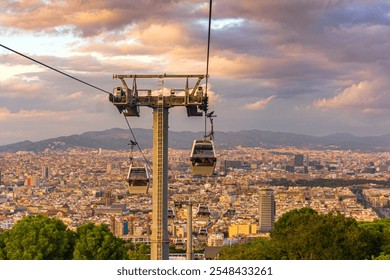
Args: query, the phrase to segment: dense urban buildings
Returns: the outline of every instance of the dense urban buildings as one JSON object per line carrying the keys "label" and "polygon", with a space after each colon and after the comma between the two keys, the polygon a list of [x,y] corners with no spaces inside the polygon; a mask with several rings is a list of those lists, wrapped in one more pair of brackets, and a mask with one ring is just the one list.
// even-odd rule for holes
{"label": "dense urban buildings", "polygon": [[[272,222],[289,210],[309,207],[321,213],[337,211],[348,217],[353,217],[359,221],[371,221],[380,217],[389,217],[390,202],[390,156],[390,152],[366,153],[357,151],[325,150],[302,150],[290,147],[271,149],[237,147],[232,150],[218,150],[217,175],[209,177],[194,177],[191,172],[188,150],[169,150],[169,208],[168,227],[171,246],[184,251],[190,230],[188,224],[188,204],[192,203],[192,236],[195,251],[244,242],[256,236],[265,236],[272,227]],[[69,149],[65,150],[49,149],[41,153],[22,151],[15,153],[0,153],[1,182],[0,187],[0,230],[10,228],[25,215],[41,213],[61,220],[73,229],[89,221],[108,224],[117,237],[150,245],[152,201],[150,188],[147,194],[129,194],[126,178],[129,167],[128,152],[86,149]],[[145,157],[151,160],[151,150],[144,150]],[[135,158],[142,164],[141,156],[136,154]],[[194,258],[203,258],[198,254],[194,254]],[[291,165],[294,170],[285,170]],[[297,155],[305,155],[302,165],[302,157]]]}

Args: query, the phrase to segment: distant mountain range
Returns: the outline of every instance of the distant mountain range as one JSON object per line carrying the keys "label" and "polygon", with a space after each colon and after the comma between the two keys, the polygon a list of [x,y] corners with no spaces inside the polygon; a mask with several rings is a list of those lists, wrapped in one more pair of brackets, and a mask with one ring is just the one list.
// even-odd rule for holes
{"label": "distant mountain range", "polygon": [[[332,134],[327,136],[319,137],[290,133],[253,130],[245,130],[236,132],[215,132],[215,147],[221,149],[231,149],[238,146],[247,147],[275,148],[285,146],[291,146],[299,148],[318,149],[332,149],[372,151],[390,151],[390,134],[380,136],[358,137],[351,134],[343,133]],[[129,131],[125,129],[115,128],[109,130],[88,132],[78,135],[64,136],[35,142],[29,141],[18,142],[18,143],[0,146],[0,152],[32,151],[39,152],[47,149],[64,150],[68,148],[78,147],[117,150],[129,150],[128,144],[130,137]],[[169,131],[169,148],[190,149],[194,139],[203,139],[203,132],[191,132],[187,131],[179,132]],[[151,148],[153,140],[153,131],[150,129],[145,129],[135,128],[133,131],[141,148]]]}

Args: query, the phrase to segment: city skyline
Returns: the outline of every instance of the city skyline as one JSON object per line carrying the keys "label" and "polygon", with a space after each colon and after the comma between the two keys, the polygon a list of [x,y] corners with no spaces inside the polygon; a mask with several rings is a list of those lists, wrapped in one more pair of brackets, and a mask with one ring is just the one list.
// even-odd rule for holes
{"label": "city skyline", "polygon": [[[319,136],[340,132],[363,136],[388,134],[390,121],[386,116],[390,108],[387,76],[390,68],[386,39],[390,30],[390,4],[383,0],[370,1],[362,0],[328,2],[295,0],[291,1],[223,1],[214,1],[211,37],[209,93],[211,97],[210,109],[216,111],[215,129],[221,131],[238,131],[244,129],[255,129],[298,133]],[[205,74],[206,63],[208,1],[151,1],[141,2],[105,1],[81,2],[72,0],[60,2],[32,0],[28,1],[3,1],[0,6],[4,12],[0,17],[0,43],[109,91],[121,83],[112,79],[112,74],[175,73]],[[0,49],[0,126],[0,146],[25,140],[37,141],[48,138],[116,127],[126,128],[126,124],[104,94],[40,66],[6,50]],[[187,118],[185,109],[170,110],[170,131],[203,131],[203,121],[199,118]],[[141,108],[141,118],[130,118],[133,127],[152,128],[152,110]],[[157,89],[157,80],[155,84],[144,84],[139,86]]]}
{"label": "city skyline", "polygon": [[[389,188],[390,152],[365,153],[360,151],[320,150],[305,150],[286,147],[270,150],[266,149],[242,148],[232,150],[222,159],[216,176],[208,177],[193,177],[187,151],[172,149],[169,160],[171,168],[170,173],[168,209],[172,210],[168,220],[168,230],[171,244],[183,251],[189,209],[184,205],[195,197],[197,201],[192,204],[193,230],[195,241],[194,248],[202,249],[206,246],[228,246],[267,236],[272,226],[272,221],[276,222],[290,211],[309,208],[324,216],[334,211],[359,222],[372,222],[390,215],[390,192]],[[2,153],[0,193],[1,210],[0,231],[10,229],[24,216],[41,214],[59,219],[73,230],[88,222],[110,225],[113,233],[118,237],[150,245],[150,222],[152,203],[152,194],[129,194],[126,176],[129,165],[127,152],[120,151],[72,148],[65,151],[56,150],[37,153],[22,151],[15,153]],[[306,173],[300,165],[294,170],[288,170],[287,166],[295,166],[296,155],[311,155]],[[124,220],[133,222],[132,230],[126,231]],[[145,154],[148,159],[152,156],[149,149]],[[208,258],[205,250],[204,257]]]}

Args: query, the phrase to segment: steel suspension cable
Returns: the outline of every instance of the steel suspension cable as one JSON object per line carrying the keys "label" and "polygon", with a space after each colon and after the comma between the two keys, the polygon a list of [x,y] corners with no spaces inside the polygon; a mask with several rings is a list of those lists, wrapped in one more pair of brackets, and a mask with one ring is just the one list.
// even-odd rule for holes
{"label": "steel suspension cable", "polygon": [[[205,88],[205,92],[206,98],[208,98],[208,94],[207,96],[208,90],[208,81],[209,63],[210,49],[211,33],[211,29],[212,11],[212,0],[210,0],[209,5],[209,13],[208,32],[207,50],[206,65],[206,79],[205,84],[206,82]],[[205,138],[207,134],[207,108],[205,111]]]}
{"label": "steel suspension cable", "polygon": [[1,44],[0,43],[0,47],[2,47],[12,52],[21,56],[34,62],[52,70],[68,77],[79,82],[98,90],[108,94],[112,94],[111,93],[105,90],[91,84],[73,76],[57,69],[44,63],[30,57],[17,51],[10,48]]}
{"label": "steel suspension cable", "polygon": [[[112,94],[111,93],[105,90],[91,84],[73,76],[57,69],[44,63],[37,60],[19,52],[1,44],[0,45],[0,46],[12,52],[32,61],[43,66],[52,70],[68,77],[79,82],[98,90],[108,94]],[[126,122],[132,135],[135,142],[139,150],[149,169],[150,171],[151,169],[150,165],[145,156],[141,148],[136,140],[136,138],[128,121],[126,117],[125,118]]]}
{"label": "steel suspension cable", "polygon": [[125,119],[131,134],[134,140],[134,141],[140,152],[149,170],[152,170],[150,165],[143,152],[140,146],[139,145],[137,140],[134,134],[129,122],[126,117],[125,115],[124,117]]}
{"label": "steel suspension cable", "polygon": [[[79,82],[98,90],[108,94],[112,94],[111,93],[105,90],[91,84],[73,76],[57,69],[44,63],[37,60],[19,52],[6,46],[0,43],[0,47],[2,47],[8,50],[25,58],[43,66],[52,70],[68,77]],[[128,126],[134,140],[138,148],[148,167],[150,171],[151,169],[150,165],[145,156],[141,148],[136,140],[136,138],[128,121],[126,117],[125,118],[126,122]]]}

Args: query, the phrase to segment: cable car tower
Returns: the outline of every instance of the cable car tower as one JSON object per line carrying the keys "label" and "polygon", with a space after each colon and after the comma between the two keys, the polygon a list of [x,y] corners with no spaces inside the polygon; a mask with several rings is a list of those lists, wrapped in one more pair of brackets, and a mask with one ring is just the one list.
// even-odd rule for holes
{"label": "cable car tower", "polygon": [[[135,116],[140,117],[140,107],[145,106],[153,109],[153,186],[152,201],[153,205],[152,214],[151,260],[162,260],[169,259],[168,210],[168,110],[173,107],[178,106],[186,106],[188,117],[197,116],[203,116],[203,110],[205,113],[205,117],[210,118],[212,113],[207,117],[208,101],[207,88],[210,41],[212,0],[210,1],[207,55],[206,75],[169,75],[165,74],[157,75],[113,75],[113,79],[120,79],[124,87],[115,87],[113,94],[107,91],[75,77],[12,49],[0,44],[0,47],[4,48],[43,66],[77,81],[91,87],[108,94],[110,100],[125,117]],[[176,89],[172,88],[169,96],[164,96],[164,80],[169,78],[182,79],[186,79],[185,89]],[[142,90],[137,88],[137,79],[158,79],[158,96],[152,95],[152,89]],[[132,172],[132,164],[127,179],[130,187],[134,187],[134,180],[140,185],[140,180],[144,180],[149,184],[147,171],[145,171],[142,179],[137,178],[133,180]],[[135,187],[143,187],[135,191],[142,192],[147,191],[147,186],[144,181],[142,186],[138,185]],[[199,83],[206,77],[206,89],[204,93]],[[189,88],[189,79],[197,79],[193,87]],[[131,90],[128,86],[125,79],[133,79]],[[184,95],[177,95],[176,92],[180,93],[184,91]]]}
{"label": "cable car tower", "polygon": [[[151,260],[162,260],[169,259],[168,213],[168,110],[173,107],[180,106],[186,106],[188,117],[197,116],[203,116],[203,111],[207,112],[208,102],[208,96],[204,93],[200,83],[207,75],[173,75],[164,74],[160,75],[114,75],[113,78],[121,80],[123,87],[116,87],[113,94],[109,94],[109,99],[118,109],[126,117],[140,116],[140,107],[145,106],[153,109],[153,161],[152,224],[151,249]],[[151,94],[152,90],[148,89],[137,89],[137,79],[158,79],[158,92],[157,96]],[[169,95],[164,95],[164,79],[185,79],[185,90],[172,88]],[[133,79],[132,87],[130,89],[124,79]],[[189,87],[189,79],[197,79],[192,88]],[[184,92],[184,95],[177,95],[176,92]]]}

